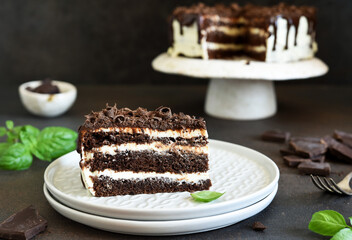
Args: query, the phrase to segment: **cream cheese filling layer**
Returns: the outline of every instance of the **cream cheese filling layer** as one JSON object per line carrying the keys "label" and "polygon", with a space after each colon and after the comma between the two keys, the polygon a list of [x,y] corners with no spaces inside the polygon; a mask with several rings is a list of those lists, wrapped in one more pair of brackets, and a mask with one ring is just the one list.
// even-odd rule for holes
{"label": "cream cheese filling layer", "polygon": [[94,196],[93,183],[92,177],[106,176],[114,180],[121,180],[125,179],[132,180],[141,180],[149,178],[165,178],[169,179],[173,181],[178,181],[180,185],[182,182],[197,183],[202,180],[206,180],[209,179],[209,173],[207,172],[203,173],[179,174],[167,172],[163,173],[147,172],[143,172],[137,173],[130,171],[122,171],[120,172],[109,169],[106,169],[102,171],[96,171],[92,172],[87,168],[82,168],[81,172],[83,180],[86,186]]}
{"label": "cream cheese filling layer", "polygon": [[246,28],[244,27],[236,27],[218,26],[211,26],[206,29],[206,30],[208,33],[211,32],[221,32],[227,35],[232,36],[244,35],[246,32]]}
{"label": "cream cheese filling layer", "polygon": [[198,147],[189,146],[175,145],[177,144],[167,145],[163,144],[160,142],[155,142],[148,144],[142,144],[130,143],[115,145],[106,145],[98,148],[94,148],[90,151],[85,152],[84,150],[82,153],[82,157],[87,160],[93,159],[95,151],[104,154],[115,155],[119,152],[128,151],[145,151],[152,150],[161,154],[170,151],[175,151],[179,150],[186,151],[198,154],[208,154],[209,150],[208,151],[208,146],[196,146]]}
{"label": "cream cheese filling layer", "polygon": [[155,138],[170,137],[175,138],[179,137],[188,139],[196,137],[206,137],[207,139],[208,135],[207,130],[203,129],[191,129],[189,128],[177,130],[168,130],[164,131],[156,130],[148,128],[140,128],[120,127],[113,127],[109,128],[102,128],[92,131],[95,132],[102,132],[115,133],[113,132],[121,133],[136,134],[134,133],[140,134],[144,134],[150,136],[151,138]]}
{"label": "cream cheese filling layer", "polygon": [[231,43],[227,44],[223,43],[219,43],[207,42],[207,48],[210,50],[241,50],[245,47],[244,46],[243,44],[233,44]]}

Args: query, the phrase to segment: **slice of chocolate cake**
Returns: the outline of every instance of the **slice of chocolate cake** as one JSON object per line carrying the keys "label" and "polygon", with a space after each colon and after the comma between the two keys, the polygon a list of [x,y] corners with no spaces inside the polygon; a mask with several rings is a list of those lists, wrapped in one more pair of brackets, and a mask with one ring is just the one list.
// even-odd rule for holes
{"label": "slice of chocolate cake", "polygon": [[209,177],[207,129],[203,119],[189,116],[182,113],[176,114],[171,112],[170,108],[160,107],[154,111],[148,111],[142,107],[135,110],[125,108],[119,109],[108,106],[100,112],[93,112],[86,116],[86,120],[79,130],[78,151],[82,157],[80,163],[82,179],[85,186],[94,196],[104,196],[144,194],[166,192],[173,192],[206,190],[210,188],[211,184]]}

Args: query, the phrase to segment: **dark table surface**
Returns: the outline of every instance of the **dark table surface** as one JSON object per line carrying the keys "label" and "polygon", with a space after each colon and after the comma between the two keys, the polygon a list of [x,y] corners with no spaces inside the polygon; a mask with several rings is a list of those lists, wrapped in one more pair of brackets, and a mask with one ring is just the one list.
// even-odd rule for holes
{"label": "dark table surface", "polygon": [[[313,186],[309,177],[298,174],[297,169],[288,168],[283,162],[278,151],[284,144],[266,142],[260,141],[260,135],[264,130],[275,129],[289,130],[294,136],[322,136],[332,133],[335,128],[352,133],[352,86],[329,86],[282,83],[277,86],[278,112],[275,116],[267,119],[254,121],[239,121],[223,120],[207,116],[203,111],[203,107],[206,90],[206,86],[78,86],[78,98],[72,109],[64,115],[56,118],[41,118],[30,115],[21,104],[15,87],[1,87],[0,92],[0,125],[4,125],[5,121],[9,119],[13,120],[16,125],[30,124],[40,128],[56,125],[63,126],[76,130],[84,120],[83,116],[93,110],[99,110],[104,107],[106,103],[116,103],[121,107],[126,106],[130,108],[141,106],[152,109],[162,105],[171,107],[175,111],[182,111],[186,113],[205,117],[210,138],[217,139],[246,146],[263,153],[275,161],[279,168],[281,173],[278,192],[272,203],[262,212],[248,219],[234,225],[221,229],[202,233],[171,237],[158,237],[158,239],[292,239],[325,239],[308,230],[308,223],[313,213],[320,210],[331,209],[341,212],[345,217],[352,216],[352,198],[324,193]],[[36,239],[154,239],[157,237],[145,237],[125,235],[107,232],[92,228],[73,221],[62,216],[51,207],[45,198],[42,190],[43,186],[43,174],[49,163],[35,159],[31,167],[24,171],[0,171],[0,220],[2,221],[13,213],[33,204],[48,221],[48,229],[43,233],[37,236]],[[346,174],[352,170],[352,165],[338,162],[331,162],[333,179],[340,180]],[[254,221],[261,221],[268,228],[263,232],[255,232],[250,228]]]}

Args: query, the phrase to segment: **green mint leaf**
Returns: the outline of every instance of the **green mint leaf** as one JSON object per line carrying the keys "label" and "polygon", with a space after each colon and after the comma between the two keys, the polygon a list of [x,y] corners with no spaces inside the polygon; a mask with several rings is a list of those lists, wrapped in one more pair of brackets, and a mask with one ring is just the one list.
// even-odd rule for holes
{"label": "green mint leaf", "polygon": [[349,217],[350,223],[352,226],[352,217]]}
{"label": "green mint leaf", "polygon": [[5,136],[7,131],[5,127],[0,127],[0,137],[4,136],[4,134]]}
{"label": "green mint leaf", "polygon": [[19,137],[23,144],[27,146],[32,153],[35,154],[32,152],[36,152],[37,140],[38,135],[39,137],[40,131],[40,130],[30,125],[26,125],[22,127],[19,133]]}
{"label": "green mint leaf", "polygon": [[325,211],[320,211],[313,214],[312,218],[309,224],[309,229],[314,232],[325,236],[333,236],[342,229],[348,227],[343,216],[339,213],[335,211],[331,210],[323,210]]}
{"label": "green mint leaf", "polygon": [[47,127],[42,130],[38,136],[36,150],[39,155],[35,154],[35,156],[42,160],[50,161],[76,149],[77,132],[63,127]]}
{"label": "green mint leaf", "polygon": [[0,143],[0,158],[3,154],[11,145],[11,144],[6,142],[4,143]]}
{"label": "green mint leaf", "polygon": [[345,240],[352,239],[352,230],[349,228],[345,228],[341,230],[334,235],[331,239],[332,240]]}
{"label": "green mint leaf", "polygon": [[197,201],[205,202],[209,202],[219,198],[220,197],[225,193],[221,193],[212,191],[199,191],[201,192],[193,193],[190,195]]}
{"label": "green mint leaf", "polygon": [[6,124],[6,127],[10,130],[12,130],[14,126],[14,125],[13,121],[9,120],[7,120],[5,124]]}
{"label": "green mint leaf", "polygon": [[22,126],[18,126],[16,127],[15,127],[6,133],[8,137],[7,142],[11,143],[15,143],[18,142],[19,138],[19,134],[22,130],[23,127]]}
{"label": "green mint leaf", "polygon": [[32,159],[33,159],[31,154],[27,147],[24,144],[20,143],[17,143],[13,144],[9,144],[9,148],[8,146],[7,149],[3,151],[0,157],[0,169],[11,170],[23,170],[29,168],[32,163]]}

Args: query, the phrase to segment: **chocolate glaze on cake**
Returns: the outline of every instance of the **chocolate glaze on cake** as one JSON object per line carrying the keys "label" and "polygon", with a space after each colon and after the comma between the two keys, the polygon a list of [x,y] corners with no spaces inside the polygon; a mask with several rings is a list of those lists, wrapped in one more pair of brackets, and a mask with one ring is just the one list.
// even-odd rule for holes
{"label": "chocolate glaze on cake", "polygon": [[100,112],[93,112],[86,116],[86,120],[79,130],[79,136],[77,149],[81,156],[80,166],[84,186],[95,196],[104,196],[164,192],[191,191],[210,189],[211,184],[208,174],[209,169],[208,158],[208,146],[206,126],[203,119],[189,116],[182,113],[174,114],[168,107],[160,107],[153,111],[149,111],[143,108],[133,110],[126,108],[119,109],[115,106],[108,106]]}

